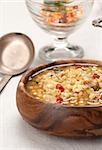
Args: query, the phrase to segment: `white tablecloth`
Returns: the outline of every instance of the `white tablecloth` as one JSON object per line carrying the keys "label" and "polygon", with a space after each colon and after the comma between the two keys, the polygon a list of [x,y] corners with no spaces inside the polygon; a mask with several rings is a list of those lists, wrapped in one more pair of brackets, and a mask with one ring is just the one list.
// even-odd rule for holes
{"label": "white tablecloth", "polygon": [[[18,112],[16,105],[16,91],[17,85],[21,77],[22,76],[19,76],[12,78],[0,96],[0,150],[35,150],[102,150],[102,138],[92,139],[67,139],[51,136],[44,133],[38,130],[33,128],[24,121],[22,119],[19,113]],[[24,0],[0,0],[0,36],[9,32],[22,32],[28,35],[33,41],[35,45],[36,51],[36,58],[33,64],[33,66],[37,65],[40,63],[37,56],[40,47],[41,47],[51,40],[51,37],[44,32],[38,27],[35,24],[32,20],[26,8]],[[101,5],[101,0],[96,0],[93,10],[88,20],[82,27],[72,35],[69,38],[70,41],[80,45],[85,49],[85,58],[91,58],[98,59],[102,60],[102,29],[92,27],[92,20],[101,16],[102,16]]]}

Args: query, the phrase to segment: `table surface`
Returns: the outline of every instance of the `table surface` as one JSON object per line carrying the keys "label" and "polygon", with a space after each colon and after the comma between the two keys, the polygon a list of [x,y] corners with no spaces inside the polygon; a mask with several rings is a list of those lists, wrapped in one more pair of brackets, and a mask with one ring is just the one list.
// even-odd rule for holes
{"label": "table surface", "polygon": [[[92,139],[66,139],[64,138],[47,135],[41,131],[38,130],[33,128],[24,121],[23,120],[20,115],[17,109],[16,104],[16,91],[17,85],[21,77],[22,76],[18,76],[12,78],[6,87],[3,91],[0,96],[0,150],[35,150],[87,150],[102,150],[102,138]],[[35,45],[36,50],[36,54],[34,62],[33,62],[32,66],[35,66],[41,63],[38,58],[38,52],[40,48],[41,47],[46,44],[46,43],[51,42],[51,37],[40,29],[40,28],[35,25],[30,16],[25,5],[25,4],[24,0],[0,0],[0,36],[10,32],[21,32],[27,34],[33,41]],[[77,31],[72,35],[69,37],[69,41],[73,42],[82,46],[85,50],[85,58],[91,58],[98,59],[102,60],[102,29],[92,27],[92,20],[96,18],[101,17],[102,14],[101,9],[102,7],[101,0],[96,0],[96,1],[91,14],[85,24]]]}

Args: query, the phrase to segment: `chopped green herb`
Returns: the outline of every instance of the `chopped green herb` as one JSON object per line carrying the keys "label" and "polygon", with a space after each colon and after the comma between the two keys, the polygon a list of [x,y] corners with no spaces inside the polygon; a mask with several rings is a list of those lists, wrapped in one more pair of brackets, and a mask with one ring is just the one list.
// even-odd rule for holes
{"label": "chopped green herb", "polygon": [[54,76],[52,75],[51,73],[50,77]]}
{"label": "chopped green herb", "polygon": [[44,0],[44,3],[48,5],[57,7],[62,6],[66,4],[72,3],[72,1],[67,1],[69,2],[63,1],[52,1]]}
{"label": "chopped green herb", "polygon": [[37,84],[40,82],[36,81],[37,80],[33,78],[33,80],[32,78],[33,82],[35,82]]}
{"label": "chopped green herb", "polygon": [[36,81],[35,80],[36,84],[40,83],[37,81]]}
{"label": "chopped green herb", "polygon": [[55,68],[54,71],[55,73],[63,71],[63,68]]}

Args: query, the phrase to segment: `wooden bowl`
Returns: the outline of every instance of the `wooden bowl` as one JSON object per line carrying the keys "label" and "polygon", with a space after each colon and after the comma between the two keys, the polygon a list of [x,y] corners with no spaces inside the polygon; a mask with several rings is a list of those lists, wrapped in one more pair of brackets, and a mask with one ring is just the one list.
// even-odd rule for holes
{"label": "wooden bowl", "polygon": [[16,96],[17,101],[17,105],[18,109],[24,120],[25,120],[31,125],[36,128],[41,129],[51,134],[59,136],[70,137],[78,137],[97,136],[101,136],[102,134],[102,106],[86,106],[82,107],[76,106],[66,106],[59,104],[44,103],[38,100],[37,98],[30,95],[27,92],[25,88],[25,84],[30,76],[41,70],[49,67],[58,65],[63,64],[75,63],[88,64],[97,64],[102,66],[102,61],[91,60],[73,59],[67,59],[69,60],[64,60],[55,62],[48,64],[32,68],[25,73],[21,79],[18,86],[17,91],[17,98]]}

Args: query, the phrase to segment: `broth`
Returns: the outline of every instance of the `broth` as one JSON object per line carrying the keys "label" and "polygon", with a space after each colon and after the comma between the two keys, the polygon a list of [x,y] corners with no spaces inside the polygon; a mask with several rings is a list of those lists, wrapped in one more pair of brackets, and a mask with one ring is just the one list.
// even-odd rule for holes
{"label": "broth", "polygon": [[56,103],[69,106],[77,106],[96,105],[101,105],[102,103],[102,68],[101,66],[83,65],[73,65],[69,66],[62,66],[51,68],[49,68],[40,72],[37,74],[30,76],[26,84],[26,88],[27,92],[33,96],[36,96],[40,101],[48,103]]}

